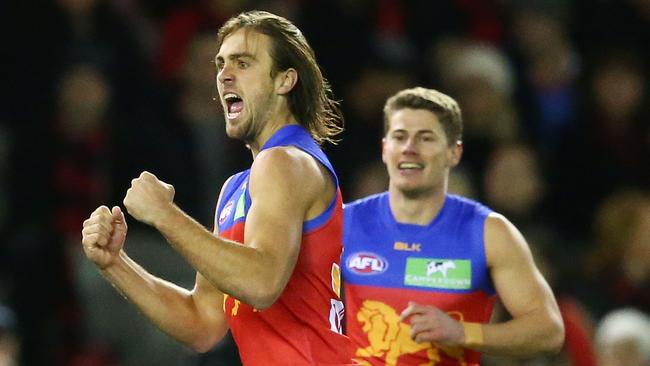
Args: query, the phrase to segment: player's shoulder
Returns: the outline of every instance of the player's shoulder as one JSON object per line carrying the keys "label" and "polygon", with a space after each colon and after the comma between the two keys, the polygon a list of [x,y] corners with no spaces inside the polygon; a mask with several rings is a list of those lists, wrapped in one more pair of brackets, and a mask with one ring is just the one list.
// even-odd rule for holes
{"label": "player's shoulder", "polygon": [[343,205],[344,221],[346,225],[355,225],[359,223],[366,223],[375,222],[382,216],[381,214],[388,206],[388,192],[383,192],[352,201]]}
{"label": "player's shoulder", "polygon": [[344,212],[348,213],[361,212],[370,209],[376,208],[384,203],[387,198],[388,192],[383,192],[361,198],[344,204]]}
{"label": "player's shoulder", "polygon": [[486,217],[492,213],[493,213],[493,210],[484,204],[476,200],[466,197],[453,194],[446,194],[446,201],[445,205],[449,208],[461,212],[465,212],[470,214],[482,216]]}
{"label": "player's shoulder", "polygon": [[263,150],[256,156],[251,167],[251,177],[262,175],[265,176],[275,176],[280,180],[288,179],[301,181],[305,183],[310,182],[310,179],[321,174],[318,164],[313,156],[297,147],[293,146],[278,146]]}
{"label": "player's shoulder", "polygon": [[[253,162],[253,168],[257,165],[276,164],[289,164],[309,161],[313,161],[313,157],[308,153],[298,147],[291,145],[285,145],[281,146],[276,146],[260,151]],[[286,167],[290,169],[290,166]]]}
{"label": "player's shoulder", "polygon": [[350,236],[358,235],[360,233],[364,233],[372,235],[371,231],[376,231],[376,228],[385,226],[386,222],[384,220],[387,215],[385,213],[388,206],[387,202],[388,196],[387,191],[369,196],[344,204],[343,208],[344,238],[344,244]]}
{"label": "player's shoulder", "polygon": [[486,233],[491,237],[493,236],[498,238],[497,242],[503,242],[503,239],[513,237],[518,230],[512,222],[508,220],[505,216],[499,213],[495,212],[491,212],[488,216],[485,223]]}
{"label": "player's shoulder", "polygon": [[232,175],[226,179],[222,186],[222,193],[238,188],[247,178],[250,171],[249,169],[242,171],[238,172]]}

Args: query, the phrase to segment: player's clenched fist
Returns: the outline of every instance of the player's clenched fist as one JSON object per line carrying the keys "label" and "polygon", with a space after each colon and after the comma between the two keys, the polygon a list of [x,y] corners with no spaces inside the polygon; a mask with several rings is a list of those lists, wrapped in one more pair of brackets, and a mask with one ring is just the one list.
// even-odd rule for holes
{"label": "player's clenched fist", "polygon": [[147,224],[154,225],[157,219],[165,215],[168,209],[171,208],[175,192],[174,187],[161,181],[154,175],[145,171],[137,178],[132,180],[131,188],[127,192],[123,202],[129,214],[138,220]]}
{"label": "player's clenched fist", "polygon": [[107,206],[99,206],[83,224],[82,237],[82,243],[83,249],[87,257],[103,270],[115,262],[125,241],[127,230],[127,226],[124,215],[119,207],[113,207],[112,212]]}

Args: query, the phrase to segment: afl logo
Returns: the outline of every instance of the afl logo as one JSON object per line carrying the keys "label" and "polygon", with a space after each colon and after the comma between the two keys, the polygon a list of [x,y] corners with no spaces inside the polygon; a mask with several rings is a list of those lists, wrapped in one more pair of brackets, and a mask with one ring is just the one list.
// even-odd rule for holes
{"label": "afl logo", "polygon": [[385,272],[388,267],[388,262],[382,257],[376,254],[367,252],[359,252],[351,255],[346,262],[346,266],[352,271],[361,275],[370,275],[379,274]]}
{"label": "afl logo", "polygon": [[233,205],[234,205],[233,201],[229,201],[223,208],[219,217],[219,224],[222,225],[230,215],[232,213]]}

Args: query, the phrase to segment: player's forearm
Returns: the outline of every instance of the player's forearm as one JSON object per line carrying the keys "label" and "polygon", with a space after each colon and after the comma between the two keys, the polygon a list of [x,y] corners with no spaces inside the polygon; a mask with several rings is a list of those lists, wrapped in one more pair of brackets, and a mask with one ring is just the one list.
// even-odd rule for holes
{"label": "player's forearm", "polygon": [[154,325],[180,342],[198,351],[206,351],[226,334],[227,327],[224,319],[220,327],[206,324],[198,311],[191,292],[154,276],[149,273],[131,259],[125,253],[120,252],[120,261],[102,271],[103,276],[125,297],[137,307]]}
{"label": "player's forearm", "polygon": [[546,311],[541,311],[516,318],[502,323],[492,324],[481,324],[480,329],[482,339],[478,343],[476,339],[480,335],[472,334],[472,342],[469,347],[485,353],[508,356],[530,356],[543,353],[555,353],[561,349],[564,339],[564,329],[562,321],[558,313]]}
{"label": "player's forearm", "polygon": [[217,237],[208,231],[200,224],[174,205],[174,209],[164,219],[155,223],[155,227],[162,233],[173,247],[200,273],[214,286],[219,290],[258,309],[263,309],[271,305],[277,299],[285,284],[270,256],[265,256],[260,250]]}

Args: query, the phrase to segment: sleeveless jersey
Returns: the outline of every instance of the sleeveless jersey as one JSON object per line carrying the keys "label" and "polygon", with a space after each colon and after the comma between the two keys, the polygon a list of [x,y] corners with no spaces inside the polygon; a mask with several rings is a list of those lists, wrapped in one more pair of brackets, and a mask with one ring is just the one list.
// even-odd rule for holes
{"label": "sleeveless jersey", "polygon": [[496,296],[487,270],[484,246],[484,224],[490,210],[476,202],[453,195],[447,195],[441,211],[428,226],[397,223],[390,210],[388,193],[384,192],[347,204],[344,208],[344,253],[342,259],[346,309],[346,331],[355,349],[355,357],[365,365],[479,365],[480,353],[460,347],[439,347],[429,343],[417,343],[410,338],[411,325],[400,321],[399,315],[408,305],[409,301],[436,306],[457,320],[484,323],[489,321]]}
{"label": "sleeveless jersey", "polygon": [[[351,346],[348,338],[340,333],[343,313],[343,304],[340,298],[340,258],[342,247],[342,200],[337,178],[332,166],[325,155],[312,138],[301,126],[288,125],[276,132],[260,150],[281,146],[294,146],[309,154],[329,170],[337,186],[337,193],[328,208],[319,216],[303,223],[303,234],[299,256],[291,277],[279,299],[270,307],[261,311],[224,294],[224,311],[244,365],[338,365],[351,363]],[[248,188],[250,169],[232,176],[224,189],[215,219],[215,224],[221,237],[244,244],[244,231],[247,213],[252,203]]]}

